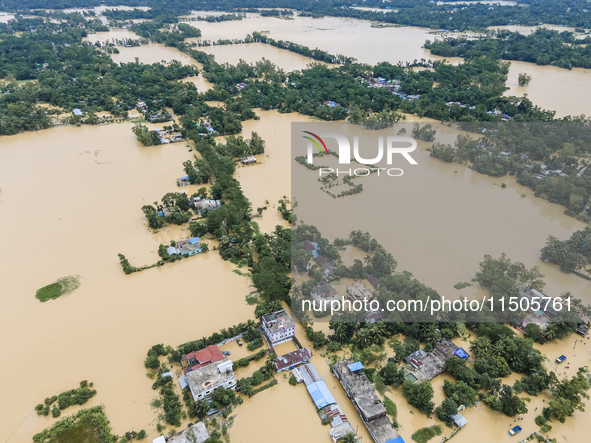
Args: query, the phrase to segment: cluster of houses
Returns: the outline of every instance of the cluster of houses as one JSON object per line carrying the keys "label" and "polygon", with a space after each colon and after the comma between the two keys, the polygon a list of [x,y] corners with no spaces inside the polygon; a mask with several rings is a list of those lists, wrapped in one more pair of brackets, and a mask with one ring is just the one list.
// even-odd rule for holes
{"label": "cluster of houses", "polygon": [[[541,174],[536,174],[537,179],[543,179],[549,177],[565,177],[569,176],[560,169],[551,169],[545,164],[539,165],[542,172]],[[523,166],[529,169],[533,169],[536,164],[530,161]],[[523,156],[522,154],[522,158],[524,158]]]}
{"label": "cluster of houses", "polygon": [[[449,101],[451,102],[446,102],[446,105],[450,107],[454,105],[457,105],[462,108],[466,108],[468,106],[464,104],[459,102],[455,102]],[[470,111],[471,110],[475,110],[476,108],[476,106],[469,106]]]}
{"label": "cluster of houses", "polygon": [[387,416],[387,412],[385,407],[378,397],[372,384],[364,372],[364,367],[362,363],[351,358],[338,362],[333,365],[333,374],[337,378],[359,414],[375,443],[404,443],[403,439],[398,433]]}
{"label": "cluster of houses", "polygon": [[155,132],[157,133],[159,140],[161,144],[166,144],[180,142],[182,141],[182,136],[180,133],[168,134],[168,131],[167,131],[163,129],[156,129]]}
{"label": "cluster of houses", "polygon": [[210,210],[208,211],[214,210],[218,208],[222,205],[222,200],[215,200],[206,198],[202,198],[198,196],[191,199],[193,207],[198,214],[202,214],[203,210]]}
{"label": "cluster of houses", "polygon": [[176,242],[176,246],[169,246],[167,249],[167,253],[172,256],[175,255],[188,256],[192,256],[202,252],[202,248],[200,244],[200,237],[193,237],[186,240]]}
{"label": "cluster of houses", "polygon": [[[368,87],[373,88],[386,88],[390,90],[393,94],[398,96],[405,100],[414,101],[412,100],[419,99],[420,95],[407,94],[401,91],[400,93],[401,81],[396,79],[392,80],[386,80],[385,78],[379,77],[375,78],[371,77],[367,79]],[[361,79],[361,83],[365,83],[366,79]]]}
{"label": "cluster of houses", "polygon": [[335,443],[345,435],[355,432],[348,420],[342,409],[331,394],[330,390],[313,364],[309,363],[293,371],[299,382],[303,382],[318,411],[321,420],[330,420],[331,427],[329,434]]}
{"label": "cluster of houses", "polygon": [[205,120],[201,123],[194,123],[198,130],[206,129],[204,130],[207,132],[199,132],[199,134],[202,135],[212,134],[216,132],[215,130],[210,123],[206,120]]}
{"label": "cluster of houses", "polygon": [[467,352],[462,348],[457,346],[450,339],[442,338],[435,346],[432,352],[426,352],[420,349],[405,358],[406,365],[404,366],[405,378],[414,382],[432,379],[446,370],[445,361],[454,356],[464,359],[468,358]]}
{"label": "cluster of houses", "polygon": [[324,276],[327,281],[334,274],[335,270],[333,263],[328,259],[325,256],[321,255],[322,252],[318,245],[318,243],[309,241],[310,240],[304,240],[304,249],[312,255],[316,260],[321,269]]}
{"label": "cluster of houses", "polygon": [[330,100],[325,100],[324,102],[323,100],[323,105],[330,107],[336,107],[340,106],[340,104],[334,101]]}

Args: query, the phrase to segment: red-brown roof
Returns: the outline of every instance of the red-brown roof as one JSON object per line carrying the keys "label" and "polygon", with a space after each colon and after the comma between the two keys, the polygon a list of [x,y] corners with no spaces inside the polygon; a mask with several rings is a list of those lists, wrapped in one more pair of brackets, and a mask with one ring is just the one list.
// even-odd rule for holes
{"label": "red-brown roof", "polygon": [[308,240],[304,240],[304,242],[303,242],[305,250],[308,251],[314,250],[317,248]]}
{"label": "red-brown roof", "polygon": [[210,364],[224,359],[224,355],[222,353],[219,349],[217,345],[210,345],[203,349],[186,355],[184,358],[189,362],[194,359],[198,363],[187,368],[190,372],[191,371]]}

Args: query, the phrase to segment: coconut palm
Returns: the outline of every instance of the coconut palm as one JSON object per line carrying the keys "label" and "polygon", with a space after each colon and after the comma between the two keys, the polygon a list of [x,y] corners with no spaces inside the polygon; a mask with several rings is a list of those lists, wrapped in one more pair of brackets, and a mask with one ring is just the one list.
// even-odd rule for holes
{"label": "coconut palm", "polygon": [[355,435],[353,433],[349,433],[342,437],[340,441],[343,443],[356,443],[357,439]]}

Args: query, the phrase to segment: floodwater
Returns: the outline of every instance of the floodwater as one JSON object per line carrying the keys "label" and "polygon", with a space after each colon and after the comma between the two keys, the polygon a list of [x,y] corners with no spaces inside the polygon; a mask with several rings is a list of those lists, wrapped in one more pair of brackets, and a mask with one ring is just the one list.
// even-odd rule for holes
{"label": "floodwater", "polygon": [[[404,168],[404,175],[400,177],[374,176],[356,179],[364,186],[365,192],[336,200],[320,190],[316,172],[307,170],[294,162],[294,170],[299,175],[292,179],[294,197],[299,202],[296,211],[298,218],[318,227],[326,238],[347,237],[350,231],[357,229],[370,232],[398,261],[398,271],[406,270],[447,298],[479,294],[478,288],[472,287],[459,291],[452,286],[461,281],[471,282],[485,253],[497,257],[504,252],[514,261],[521,261],[527,266],[539,266],[547,284],[545,292],[555,297],[568,290],[574,296],[591,302],[588,282],[571,274],[561,273],[557,267],[539,260],[539,252],[549,235],[567,239],[573,231],[584,228],[584,224],[564,215],[563,207],[532,196],[531,192],[509,177],[493,178],[476,173],[464,166],[431,158],[426,150],[430,144],[419,141],[419,148],[413,154],[418,166],[393,165]],[[452,142],[457,131],[437,124],[438,133],[436,139],[445,143]],[[355,125],[344,124],[333,130],[351,137],[364,131]],[[332,157],[322,158],[322,164],[334,168],[338,166]],[[383,209],[376,215],[373,208],[385,201],[390,211]],[[404,123],[408,134],[412,128],[412,123]],[[385,130],[376,135],[387,135]],[[505,190],[501,186],[504,181],[507,185]]]}
{"label": "floodwater", "polygon": [[227,45],[205,46],[197,49],[215,56],[215,60],[219,63],[229,63],[235,65],[241,60],[253,64],[264,58],[269,61],[280,67],[286,72],[305,69],[312,63],[321,63],[313,59],[297,54],[286,51],[267,44],[259,43],[251,43],[247,44]]}
{"label": "floodwater", "polygon": [[[202,337],[251,317],[254,308],[245,303],[244,297],[251,291],[249,280],[232,272],[233,266],[213,252],[139,273],[124,275],[116,254],[124,253],[132,264],[138,266],[156,262],[159,243],[187,237],[179,227],[166,228],[155,234],[148,230],[140,207],[177,190],[175,178],[182,174],[182,162],[192,157],[183,143],[149,147],[140,145],[131,131],[131,123],[93,127],[64,127],[2,138],[0,148],[0,234],[3,295],[0,299],[0,335],[19,339],[2,341],[2,353],[21,363],[18,369],[5,365],[0,370],[0,389],[9,401],[0,405],[0,440],[4,442],[28,442],[33,435],[54,422],[51,418],[38,417],[32,408],[46,397],[74,387],[83,379],[93,381],[99,394],[84,406],[103,403],[116,433],[145,428],[150,439],[155,437],[155,412],[148,406],[155,394],[143,366],[146,350],[160,342],[174,345]],[[79,274],[83,280],[80,288],[64,298],[42,304],[35,299],[35,291],[60,277]],[[31,352],[35,354],[35,364],[29,364]],[[70,407],[65,413],[76,411]]]}
{"label": "floodwater", "polygon": [[[313,48],[318,48],[333,54],[342,54],[357,58],[359,62],[375,64],[381,61],[388,61],[392,63],[403,63],[421,59],[440,60],[444,58],[433,55],[422,47],[425,41],[439,38],[428,29],[413,27],[394,27],[372,28],[370,21],[332,17],[316,19],[305,17],[297,17],[293,20],[282,20],[248,13],[246,18],[240,21],[216,23],[198,22],[188,22],[202,30],[203,39],[215,41],[219,39],[241,39],[255,31],[267,30],[271,38],[278,40],[287,40]],[[511,88],[504,94],[521,96],[526,93],[531,101],[542,108],[556,111],[556,117],[582,114],[591,115],[591,89],[587,87],[591,76],[591,70],[577,68],[570,70],[549,66],[543,66],[522,62],[511,62],[507,85]],[[524,71],[533,77],[529,86],[521,88],[517,84],[517,76]],[[216,47],[224,61],[231,60],[224,52],[233,52],[229,47]],[[504,28],[525,33],[532,32],[533,27],[514,27]],[[463,62],[461,58],[453,57],[444,59],[449,63],[456,64]],[[550,29],[570,30],[574,29],[549,25],[544,26]],[[262,51],[260,57],[268,57]],[[240,58],[238,53],[233,59]]]}
{"label": "floodwater", "polygon": [[[76,386],[84,378],[94,382],[99,394],[84,406],[103,403],[116,433],[145,428],[149,439],[156,438],[155,413],[148,404],[156,396],[142,366],[146,350],[155,343],[177,345],[251,318],[254,309],[243,298],[253,290],[248,279],[231,272],[234,267],[213,252],[126,277],[117,260],[119,251],[137,266],[156,262],[158,244],[187,237],[186,227],[170,226],[154,232],[148,229],[140,207],[177,190],[175,178],[183,174],[182,162],[194,156],[183,143],[144,148],[136,141],[128,122],[97,127],[65,127],[0,138],[0,241],[4,288],[0,302],[0,335],[19,338],[3,342],[2,353],[19,362],[28,362],[33,351],[36,364],[0,368],[0,391],[11,401],[0,404],[0,442],[25,442],[55,420],[37,416],[33,408],[46,397]],[[405,177],[387,179],[387,202],[396,209],[395,219],[386,221],[367,216],[358,229],[367,230],[393,253],[400,266],[448,298],[481,294],[475,286],[457,292],[452,285],[472,279],[484,254],[507,253],[513,260],[539,266],[547,283],[545,292],[554,296],[568,290],[581,299],[589,296],[589,283],[539,261],[539,251],[548,235],[566,238],[583,224],[563,215],[563,208],[538,198],[509,178],[494,179],[429,157],[425,143],[418,144],[416,169],[405,168]],[[190,22],[203,30],[203,39],[242,38],[253,31],[270,30],[269,36],[355,57],[365,63],[409,61],[433,57],[420,46],[433,35],[420,28],[371,28],[369,22],[337,18],[281,20],[250,15],[244,21],[219,23]],[[292,157],[289,135],[291,122],[313,122],[308,116],[257,110],[261,120],[243,122],[243,136],[248,139],[254,130],[266,140],[266,153],[256,157],[259,164],[238,168],[236,175],[255,210],[269,201],[268,209],[256,221],[266,233],[279,224],[285,225],[276,208],[279,198],[292,195],[290,178]],[[291,387],[279,374],[279,385],[260,393],[238,408],[234,426],[230,430],[233,442],[261,442],[260,429],[285,441],[329,441],[328,426],[322,426],[304,386]],[[567,102],[572,109],[586,109],[585,76],[574,71],[556,70],[568,96],[550,95],[557,82],[538,73],[559,68],[512,64],[510,80],[525,68],[533,78],[531,85],[523,89],[536,104],[555,110]],[[453,440],[459,442],[496,441],[505,438],[511,420],[481,404],[462,413],[470,422]],[[121,48],[114,61],[151,63],[163,60],[199,64],[174,48],[153,44],[135,48]],[[348,217],[352,211],[370,213],[363,200],[378,184],[368,178],[365,193],[337,200],[318,192],[315,174],[307,170],[312,178],[306,192],[319,194],[323,207],[334,211],[334,217]],[[333,382],[326,359],[316,352],[312,359],[364,443],[371,439],[340,385]],[[82,276],[82,287],[65,298],[41,304],[33,297],[37,289],[72,273]],[[398,406],[401,433],[407,442],[416,429],[438,423],[413,410],[397,390],[387,394]],[[551,436],[576,442],[591,432],[591,426],[579,411],[564,424],[553,423]],[[327,237],[346,237],[350,229],[319,219],[306,202],[306,195],[296,195],[304,221],[318,226]],[[275,50],[283,69],[303,63],[301,56],[254,44],[246,61],[253,61]],[[542,347],[551,361],[575,341],[576,337]],[[591,348],[573,352],[570,371],[589,362]],[[212,47],[221,60],[249,48]],[[433,380],[438,404],[442,399],[443,375]],[[524,421],[526,434],[534,430],[533,413]],[[110,39],[123,34],[122,30],[89,37]],[[298,324],[297,337],[310,349],[303,328]],[[201,76],[185,80],[199,83],[205,90],[210,86]],[[353,250],[347,252],[347,261],[365,255]],[[246,352],[228,347],[236,358]],[[257,366],[249,366],[239,377],[250,374]],[[443,137],[451,137],[452,129],[442,128]],[[325,330],[328,324],[319,322],[314,327]],[[531,402],[531,411],[545,397]],[[199,185],[182,190],[193,193]],[[351,125],[349,133],[360,129]]]}

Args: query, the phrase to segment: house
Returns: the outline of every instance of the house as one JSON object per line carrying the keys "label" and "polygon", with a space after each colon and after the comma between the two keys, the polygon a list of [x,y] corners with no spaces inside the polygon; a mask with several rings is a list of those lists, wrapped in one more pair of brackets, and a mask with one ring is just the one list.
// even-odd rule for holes
{"label": "house", "polygon": [[335,107],[340,106],[337,102],[329,100],[325,100],[324,102],[323,100],[323,105],[331,107]]}
{"label": "house", "polygon": [[183,176],[185,177],[177,178],[177,186],[181,187],[184,186],[188,186],[190,183],[189,176]]}
{"label": "house", "polygon": [[168,438],[168,443],[202,443],[209,439],[209,434],[203,420],[190,426],[186,429]]}
{"label": "house", "polygon": [[177,134],[172,134],[170,138],[171,142],[178,142],[182,141],[182,135],[179,133],[175,133]]}
{"label": "house", "polygon": [[205,210],[212,210],[216,209],[221,206],[222,203],[221,200],[215,200],[204,198],[198,197],[194,197],[192,200],[194,208],[199,215]]}
{"label": "house", "polygon": [[331,437],[335,443],[344,436],[350,433],[356,433],[338,403],[327,406],[321,415],[321,419],[327,419],[331,420],[330,424],[332,429],[329,432]]}
{"label": "house", "polygon": [[253,156],[248,156],[244,157],[241,157],[241,163],[245,165],[252,164],[257,162],[256,158]]}
{"label": "house", "polygon": [[364,367],[360,362],[356,362],[352,357],[351,358],[338,362],[333,365],[333,374],[340,382],[368,430],[375,443],[384,443],[395,441],[400,437],[387,416],[385,407],[378,397],[372,384],[363,371]]}
{"label": "house", "polygon": [[310,294],[313,299],[318,301],[327,300],[334,300],[338,299],[338,294],[336,290],[329,284],[325,282],[321,282],[319,285],[313,288]]}
{"label": "house", "polygon": [[276,370],[278,373],[289,369],[293,369],[297,366],[304,363],[309,361],[311,357],[309,353],[306,348],[303,348],[283,355],[279,357],[275,363]]}
{"label": "house", "polygon": [[454,423],[460,428],[467,424],[467,419],[460,414],[459,413],[450,417],[454,420]]}
{"label": "house", "polygon": [[315,404],[317,409],[320,409],[328,405],[336,403],[336,401],[332,395],[329,389],[324,381],[319,381],[305,386],[306,387]]}
{"label": "house", "polygon": [[428,353],[421,349],[411,354],[404,359],[407,364],[403,368],[405,372],[405,378],[414,382],[426,380],[430,380],[445,371],[446,367],[445,361],[454,356],[464,359],[469,357],[467,353],[463,348],[457,346],[450,340],[442,338],[435,346],[432,352]]}
{"label": "house", "polygon": [[74,108],[73,111],[72,111],[75,116],[83,116],[83,112],[78,108]]}
{"label": "house", "polygon": [[239,82],[241,83],[236,84],[236,88],[239,90],[245,89],[244,88],[248,85],[243,82]]}
{"label": "house", "polygon": [[200,244],[200,237],[194,237],[187,240],[180,241],[176,243],[177,249],[182,256],[192,256],[198,253],[202,252],[202,248]]}
{"label": "house", "polygon": [[308,240],[304,240],[303,245],[304,245],[304,249],[309,252],[309,251],[316,250],[317,247],[317,243],[316,245],[312,242]]}
{"label": "house", "polygon": [[334,274],[334,268],[330,261],[326,258],[323,256],[318,256],[317,259],[318,264],[319,264],[322,269],[322,271],[326,278],[327,278],[333,274]]}
{"label": "house", "polygon": [[268,314],[262,316],[262,326],[266,336],[272,347],[273,346],[286,342],[292,339],[295,334],[295,324],[287,313],[285,309]]}
{"label": "house", "polygon": [[185,374],[205,366],[221,361],[225,360],[225,357],[219,349],[217,345],[210,345],[203,349],[192,353],[187,354],[181,358],[181,365]]}
{"label": "house", "polygon": [[346,292],[351,301],[369,299],[373,298],[373,294],[366,288],[360,283],[356,283],[353,285],[346,285]]}
{"label": "house", "polygon": [[377,290],[378,290],[380,285],[379,280],[379,279],[372,274],[368,274],[367,279],[373,287]]}
{"label": "house", "polygon": [[222,362],[210,364],[188,372],[187,375],[190,391],[194,401],[210,399],[214,390],[219,387],[235,390],[236,384],[236,377],[232,369],[232,361],[228,360]]}

